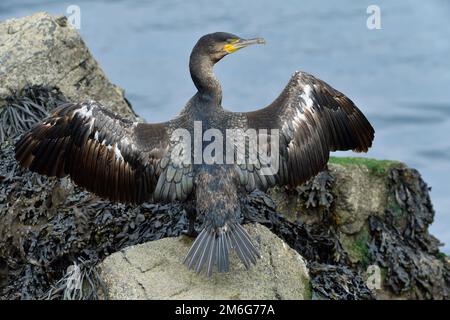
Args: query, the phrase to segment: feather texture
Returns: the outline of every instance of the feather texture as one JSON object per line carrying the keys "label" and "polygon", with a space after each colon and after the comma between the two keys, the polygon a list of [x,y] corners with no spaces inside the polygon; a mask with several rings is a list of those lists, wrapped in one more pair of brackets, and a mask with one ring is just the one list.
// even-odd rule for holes
{"label": "feather texture", "polygon": [[56,109],[51,116],[36,125],[16,143],[16,158],[21,165],[41,174],[61,177],[69,174],[75,183],[100,196],[114,201],[134,203],[141,203],[151,198],[158,177],[154,173],[160,159],[155,159],[155,154],[163,154],[160,150],[165,150],[168,143],[165,127],[161,124],[136,124],[129,120],[123,119],[94,102],[75,104],[65,104]]}
{"label": "feather texture", "polygon": [[365,152],[371,147],[374,136],[374,130],[366,118],[350,99],[324,82],[305,72],[296,72],[278,98],[271,104],[265,108],[253,112],[243,113],[247,120],[247,127],[254,129],[278,129],[280,134],[279,169],[275,175],[266,175],[264,179],[258,179],[258,183],[255,183],[254,175],[261,175],[261,171],[240,168],[241,174],[248,176],[240,180],[245,182],[247,190],[259,189],[264,190],[276,184],[296,186],[305,182],[322,170],[328,161],[330,151],[343,150],[353,150],[357,152]]}

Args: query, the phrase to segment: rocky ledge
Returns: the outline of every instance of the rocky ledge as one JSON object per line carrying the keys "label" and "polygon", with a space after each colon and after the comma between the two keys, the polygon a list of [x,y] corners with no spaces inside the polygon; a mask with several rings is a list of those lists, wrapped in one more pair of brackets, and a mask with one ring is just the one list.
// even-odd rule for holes
{"label": "rocky ledge", "polygon": [[189,270],[181,263],[192,243],[192,239],[182,236],[174,238],[168,238],[125,248],[120,251],[109,256],[99,265],[100,273],[105,281],[110,299],[196,299],[200,300],[213,299],[244,299],[248,300],[261,299],[311,299],[311,294],[309,278],[305,260],[294,250],[287,245],[267,228],[258,224],[246,224],[246,229],[251,237],[256,240],[256,245],[262,257],[254,268],[246,270],[235,254],[231,256],[231,269],[229,273],[223,274],[216,273],[210,278],[202,274],[198,274]]}
{"label": "rocky ledge", "polygon": [[251,271],[244,271],[239,263],[233,259],[231,274],[209,278],[185,270],[181,263],[190,241],[180,235],[186,224],[185,212],[181,203],[167,205],[145,204],[135,207],[105,201],[76,187],[67,179],[46,178],[18,168],[13,155],[13,144],[17,136],[61,102],[96,99],[125,116],[135,117],[120,88],[110,83],[75,30],[68,26],[64,18],[41,13],[29,17],[10,20],[0,24],[0,299],[59,299],[204,298],[207,294],[209,298],[328,299],[449,299],[450,269],[447,256],[439,252],[439,241],[427,232],[434,216],[428,188],[417,171],[399,162],[356,158],[332,158],[326,170],[304,185],[294,189],[276,188],[265,194],[257,191],[243,198],[243,221],[260,247],[263,257]]}

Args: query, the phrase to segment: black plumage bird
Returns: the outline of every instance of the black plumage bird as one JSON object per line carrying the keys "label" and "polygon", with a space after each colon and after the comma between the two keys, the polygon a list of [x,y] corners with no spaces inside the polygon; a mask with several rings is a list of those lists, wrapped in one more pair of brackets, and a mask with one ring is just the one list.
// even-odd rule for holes
{"label": "black plumage bird", "polygon": [[[232,34],[219,32],[206,35],[199,39],[192,51],[189,66],[192,79],[198,91],[189,101],[177,117],[167,122],[153,124],[133,122],[122,118],[95,102],[65,104],[56,109],[52,115],[39,123],[22,137],[16,144],[16,158],[23,166],[41,174],[60,177],[69,175],[75,183],[100,196],[114,201],[138,204],[147,201],[176,201],[195,200],[196,212],[204,216],[204,226],[185,258],[185,264],[199,272],[205,267],[209,276],[216,266],[220,273],[229,270],[229,253],[232,248],[247,268],[256,263],[259,254],[247,233],[238,222],[240,210],[238,194],[256,189],[264,190],[275,185],[285,185],[296,186],[306,181],[323,169],[329,158],[330,151],[341,150],[368,151],[374,137],[374,130],[366,118],[350,99],[324,82],[304,72],[296,72],[278,98],[266,108],[247,113],[226,111],[221,105],[222,97],[221,85],[213,73],[213,66],[225,56],[251,44],[264,43],[262,39],[246,40]],[[244,161],[231,163],[220,160],[216,153],[213,163],[197,163],[192,154],[184,158],[173,135],[179,129],[194,135],[196,121],[201,122],[201,133],[214,128],[225,135],[226,129],[267,130],[265,146],[273,153],[268,141],[279,139],[278,170],[270,174],[264,173],[262,161],[249,161],[248,153],[233,148],[233,160],[243,156]],[[189,233],[194,234],[195,213],[189,215]],[[200,152],[208,147],[202,139]],[[248,152],[251,144],[246,140],[245,145]],[[273,134],[273,128],[278,130],[278,137]],[[238,135],[237,140],[243,140],[245,136]]]}

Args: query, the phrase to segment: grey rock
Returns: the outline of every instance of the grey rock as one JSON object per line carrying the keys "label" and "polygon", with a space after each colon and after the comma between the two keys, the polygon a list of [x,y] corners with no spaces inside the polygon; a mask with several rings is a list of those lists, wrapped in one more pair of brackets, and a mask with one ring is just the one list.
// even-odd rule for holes
{"label": "grey rock", "polygon": [[252,269],[246,270],[233,253],[231,259],[231,269],[229,273],[221,274],[216,273],[209,279],[204,273],[198,274],[182,265],[182,261],[192,243],[192,239],[183,236],[175,238],[168,238],[129,247],[124,249],[109,256],[99,265],[100,273],[104,280],[108,289],[110,299],[284,299],[310,299],[310,283],[305,261],[298,253],[289,247],[279,238],[262,225],[257,224],[244,226],[259,249],[262,257]]}
{"label": "grey rock", "polygon": [[65,17],[55,17],[46,13],[37,13],[31,16],[18,19],[11,19],[0,23],[0,108],[4,98],[10,94],[10,89],[18,89],[28,84],[57,86],[68,99],[72,101],[97,100],[112,110],[133,119],[134,114],[124,98],[123,90],[109,81],[76,30],[68,24]]}
{"label": "grey rock", "polygon": [[385,176],[372,174],[366,166],[358,165],[351,165],[329,164],[330,173],[340,182],[335,184],[335,192],[338,196],[337,199],[335,212],[340,230],[346,234],[354,234],[360,231],[370,215],[382,215],[386,206],[387,200],[387,185]]}

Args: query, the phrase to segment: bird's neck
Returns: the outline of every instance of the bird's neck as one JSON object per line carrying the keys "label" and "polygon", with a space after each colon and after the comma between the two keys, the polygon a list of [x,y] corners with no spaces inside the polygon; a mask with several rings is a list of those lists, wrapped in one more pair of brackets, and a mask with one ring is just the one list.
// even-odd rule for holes
{"label": "bird's neck", "polygon": [[221,86],[219,81],[214,74],[213,69],[214,63],[209,57],[204,55],[198,54],[194,51],[191,55],[189,65],[191,77],[198,91],[199,96],[203,99],[207,100],[211,102],[215,105],[220,106],[222,99],[222,91]]}

